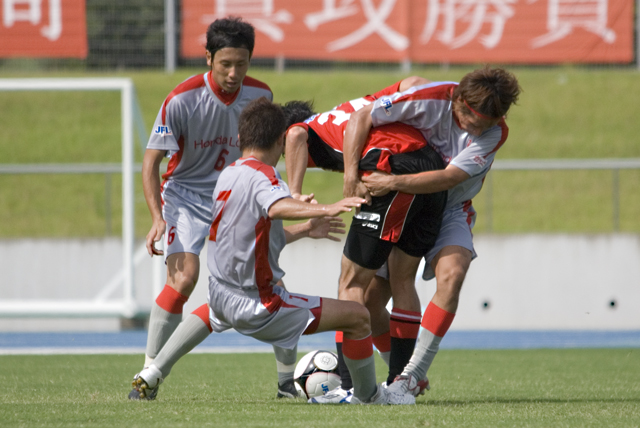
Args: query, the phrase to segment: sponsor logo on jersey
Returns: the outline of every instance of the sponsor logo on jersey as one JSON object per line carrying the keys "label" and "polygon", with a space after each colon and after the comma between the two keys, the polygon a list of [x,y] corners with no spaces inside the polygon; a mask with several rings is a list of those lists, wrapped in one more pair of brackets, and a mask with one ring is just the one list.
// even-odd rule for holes
{"label": "sponsor logo on jersey", "polygon": [[204,140],[194,141],[194,149],[205,149],[213,146],[224,145],[231,147],[239,147],[239,142],[237,139],[234,141],[233,137],[219,136],[212,140]]}
{"label": "sponsor logo on jersey", "polygon": [[362,211],[357,214],[354,217],[361,220],[367,221],[380,222],[380,214],[368,212],[364,212]]}
{"label": "sponsor logo on jersey", "polygon": [[388,116],[392,115],[391,114],[391,109],[393,106],[393,105],[390,99],[386,98],[381,98],[381,104],[384,109],[385,114]]}
{"label": "sponsor logo on jersey", "polygon": [[373,223],[363,223],[363,226],[366,227],[371,228],[375,230],[379,229],[378,228],[378,225]]}
{"label": "sponsor logo on jersey", "polygon": [[163,137],[165,136],[172,135],[172,133],[169,127],[168,126],[164,126],[158,125],[154,131],[154,133],[159,135]]}
{"label": "sponsor logo on jersey", "polygon": [[281,190],[283,189],[279,186],[274,186],[272,187],[271,187],[270,191],[272,192]]}
{"label": "sponsor logo on jersey", "polygon": [[485,166],[487,161],[484,157],[477,155],[473,157],[473,162],[481,166]]}

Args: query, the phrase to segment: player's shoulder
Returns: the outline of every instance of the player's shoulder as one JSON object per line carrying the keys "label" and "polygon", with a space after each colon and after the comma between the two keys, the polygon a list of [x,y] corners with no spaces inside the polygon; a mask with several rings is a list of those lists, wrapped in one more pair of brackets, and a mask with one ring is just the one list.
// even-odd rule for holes
{"label": "player's shoulder", "polygon": [[266,92],[272,95],[272,92],[269,86],[265,83],[257,79],[253,78],[249,76],[245,76],[243,83],[244,86],[250,89],[259,90]]}
{"label": "player's shoulder", "polygon": [[199,74],[200,75],[195,75],[188,78],[176,86],[173,90],[169,95],[169,97],[174,97],[181,94],[197,89],[205,87],[205,75]]}
{"label": "player's shoulder", "polygon": [[431,82],[421,85],[412,87],[403,92],[398,94],[395,101],[418,101],[441,100],[450,101],[452,96],[453,91],[458,84],[457,82],[444,81],[442,82]]}

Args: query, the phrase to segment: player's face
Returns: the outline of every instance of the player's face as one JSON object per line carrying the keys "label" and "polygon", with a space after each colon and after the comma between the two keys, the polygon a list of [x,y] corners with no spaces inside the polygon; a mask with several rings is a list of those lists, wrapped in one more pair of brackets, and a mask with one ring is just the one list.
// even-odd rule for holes
{"label": "player's face", "polygon": [[498,123],[499,119],[488,119],[480,117],[469,109],[462,100],[459,99],[454,102],[453,111],[454,116],[460,128],[465,131],[474,136],[480,136],[485,131],[494,126]]}
{"label": "player's face", "polygon": [[244,78],[248,70],[250,61],[250,54],[248,50],[243,48],[234,48],[229,47],[218,50],[212,58],[210,53],[207,51],[207,64],[211,66],[213,79],[223,90],[230,93],[234,93],[239,89]]}

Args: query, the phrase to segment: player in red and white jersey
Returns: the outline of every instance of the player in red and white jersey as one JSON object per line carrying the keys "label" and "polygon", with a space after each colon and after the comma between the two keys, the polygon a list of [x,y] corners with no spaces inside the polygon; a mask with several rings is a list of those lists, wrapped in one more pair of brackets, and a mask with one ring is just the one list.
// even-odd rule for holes
{"label": "player in red and white jersey", "polygon": [[[301,335],[337,329],[345,332],[344,354],[354,379],[354,397],[351,403],[366,404],[414,404],[416,399],[409,394],[394,394],[377,385],[368,311],[358,303],[291,293],[276,284],[284,274],[278,263],[279,255],[285,244],[300,237],[300,231],[294,231],[293,227],[283,228],[282,219],[301,219],[334,216],[360,206],[364,199],[357,197],[347,198],[330,205],[312,204],[291,198],[287,185],[280,177],[275,167],[284,150],[285,117],[280,107],[263,98],[251,102],[241,114],[239,131],[242,158],[223,171],[219,178],[214,194],[213,220],[209,236],[208,263],[211,273],[209,284],[210,325],[213,331],[220,332],[233,328],[240,333],[283,348],[295,350]],[[174,362],[164,360],[163,349],[154,363],[139,374],[139,386],[143,390],[156,387],[162,378],[168,375]],[[316,403],[314,397],[308,402]]]}
{"label": "player in red and white jersey", "polygon": [[[144,368],[150,364],[182,320],[183,306],[195,287],[200,270],[199,259],[211,222],[212,193],[222,169],[239,158],[238,136],[238,117],[245,106],[252,100],[261,97],[272,99],[272,92],[266,84],[246,76],[254,46],[255,34],[252,26],[238,18],[227,18],[214,21],[207,30],[206,55],[209,72],[191,77],[178,85],[165,99],[158,114],[144,155],[142,175],[144,194],[153,222],[146,238],[146,246],[150,255],[164,255],[167,268],[167,283],[153,304],[151,310]],[[170,157],[162,185],[159,176],[160,163],[164,157]],[[165,235],[165,252],[155,249],[155,244]],[[134,388],[128,396],[132,399],[140,399]],[[145,397],[153,399],[155,394]]]}
{"label": "player in red and white jersey", "polygon": [[[454,318],[463,281],[471,261],[476,255],[473,245],[471,230],[475,221],[475,212],[470,201],[480,190],[497,152],[507,139],[508,131],[504,117],[520,95],[520,87],[514,75],[502,69],[487,66],[465,75],[459,84],[452,82],[434,82],[381,98],[354,113],[345,131],[344,146],[345,173],[344,178],[344,196],[371,194],[378,197],[390,191],[401,191],[411,193],[428,193],[446,190],[449,194],[441,230],[435,245],[425,258],[427,262],[423,278],[430,279],[435,275],[438,289],[421,318],[422,329],[412,358],[402,374],[388,387],[395,391],[412,391],[416,394],[420,392],[419,381],[425,378],[442,339]],[[404,175],[390,175],[375,173],[361,179],[358,173],[358,160],[367,134],[371,128],[398,121],[410,125],[421,131],[432,147],[439,152],[448,166],[443,170]],[[400,281],[414,282],[414,278],[395,278]],[[387,288],[373,286],[369,291],[382,290]]]}

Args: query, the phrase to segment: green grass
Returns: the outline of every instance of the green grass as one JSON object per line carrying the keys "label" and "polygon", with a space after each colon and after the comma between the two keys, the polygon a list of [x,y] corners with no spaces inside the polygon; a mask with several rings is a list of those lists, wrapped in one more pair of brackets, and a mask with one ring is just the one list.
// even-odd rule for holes
{"label": "green grass", "polygon": [[[116,426],[145,427],[217,426],[222,427],[316,427],[321,426],[354,427],[634,427],[640,426],[640,356],[637,349],[575,349],[571,350],[513,350],[503,351],[445,350],[440,352],[429,374],[433,388],[413,406],[326,406],[310,406],[302,400],[284,401],[275,399],[275,367],[272,354],[196,354],[183,357],[162,386],[157,400],[152,402],[129,402],[126,398],[131,376],[139,367],[142,356],[78,355],[43,356],[0,356],[0,427],[112,427]],[[383,364],[378,364],[378,380],[384,379]]]}
{"label": "green grass", "polygon": [[[541,69],[513,68],[524,90],[519,103],[509,114],[510,137],[498,155],[498,159],[580,158],[640,158],[640,145],[636,143],[640,127],[634,115],[637,109],[636,93],[640,93],[640,80],[636,70],[557,68]],[[0,141],[2,163],[120,162],[120,105],[117,93],[99,92],[41,92],[37,93],[3,92],[0,96],[0,112],[4,136]],[[613,231],[611,195],[611,173],[607,171],[557,171],[513,172],[493,171],[490,175],[492,185],[490,201],[486,189],[474,201],[479,214],[476,232],[520,233],[539,232],[600,233]],[[119,177],[114,176],[109,189],[103,176],[43,175],[12,176],[0,175],[0,238],[69,236],[87,237],[121,233],[121,191]],[[250,74],[268,83],[274,91],[276,102],[285,102],[292,99],[314,99],[318,111],[326,110],[343,101],[373,92],[406,76],[392,71],[288,71],[282,74],[255,68]],[[131,77],[134,81],[147,129],[151,126],[162,101],[170,90],[187,77],[205,70],[189,69],[170,75],[161,72],[114,72],[110,77]],[[640,182],[639,171],[621,171],[620,176],[620,231],[640,233]],[[307,174],[304,191],[317,193],[320,202],[331,202],[341,197],[341,175],[333,173]],[[135,200],[136,234],[141,238],[149,229],[149,216],[137,175]],[[471,68],[455,67],[446,70],[434,67],[415,69],[411,72],[435,80],[458,80]],[[46,77],[94,77],[98,75],[83,73],[49,73]],[[107,196],[112,202],[110,214],[105,211]],[[136,148],[136,161],[141,162],[142,149]],[[19,77],[40,77],[44,75],[24,73]],[[4,73],[0,77],[17,77]],[[108,214],[113,221],[107,225]]]}

